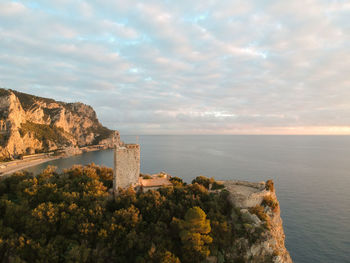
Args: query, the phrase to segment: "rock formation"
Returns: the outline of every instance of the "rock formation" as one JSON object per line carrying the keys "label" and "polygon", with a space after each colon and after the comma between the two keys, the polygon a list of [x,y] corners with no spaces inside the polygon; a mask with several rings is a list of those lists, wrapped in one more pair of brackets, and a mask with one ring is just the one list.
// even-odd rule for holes
{"label": "rock formation", "polygon": [[75,148],[89,145],[102,144],[110,144],[112,147],[112,141],[111,137],[113,132],[107,128],[102,126],[98,120],[95,112],[92,107],[81,103],[66,103],[27,94],[12,90],[0,89],[0,159],[10,159],[19,155],[32,154],[38,152],[44,152],[68,148]]}
{"label": "rock formation", "polygon": [[241,181],[224,181],[225,188],[229,191],[229,200],[236,209],[236,213],[232,215],[232,219],[236,221],[239,216],[242,225],[237,226],[247,233],[246,237],[235,240],[235,250],[228,252],[232,254],[232,258],[240,258],[241,261],[255,263],[267,262],[284,263],[292,263],[291,258],[284,244],[285,236],[280,215],[280,209],[273,185],[273,182],[270,180],[266,182],[256,183]]}

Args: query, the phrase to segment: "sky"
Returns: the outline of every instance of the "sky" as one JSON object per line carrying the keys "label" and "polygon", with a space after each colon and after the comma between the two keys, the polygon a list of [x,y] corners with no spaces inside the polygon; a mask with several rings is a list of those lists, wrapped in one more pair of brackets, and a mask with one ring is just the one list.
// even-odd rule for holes
{"label": "sky", "polygon": [[0,0],[0,87],[11,89],[68,102],[80,101],[93,107],[103,125],[118,130],[123,134],[350,134],[350,2],[339,0],[306,0],[284,1],[260,0],[172,1],[168,0],[158,1],[109,0],[83,1],[70,0],[14,1]]}

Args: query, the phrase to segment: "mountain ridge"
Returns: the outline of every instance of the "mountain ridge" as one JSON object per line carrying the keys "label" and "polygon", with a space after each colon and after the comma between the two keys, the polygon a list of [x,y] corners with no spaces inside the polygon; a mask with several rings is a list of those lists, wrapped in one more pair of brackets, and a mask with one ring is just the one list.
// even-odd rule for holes
{"label": "mountain ridge", "polygon": [[6,160],[15,158],[21,155],[52,151],[63,149],[70,147],[74,148],[100,144],[110,145],[113,131],[105,127],[100,123],[94,110],[91,106],[79,102],[69,103],[54,100],[54,99],[36,96],[9,89],[4,89],[0,88],[0,159]]}

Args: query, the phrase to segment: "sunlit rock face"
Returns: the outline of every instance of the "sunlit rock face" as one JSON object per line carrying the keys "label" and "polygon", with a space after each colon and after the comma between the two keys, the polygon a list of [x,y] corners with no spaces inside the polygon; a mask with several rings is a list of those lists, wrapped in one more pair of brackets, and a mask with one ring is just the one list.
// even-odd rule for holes
{"label": "sunlit rock face", "polygon": [[275,192],[272,181],[271,180],[272,187],[267,186],[266,182],[255,183],[240,181],[224,181],[225,189],[229,191],[229,200],[232,204],[237,209],[237,213],[232,215],[234,221],[239,221],[237,217],[240,217],[240,221],[241,227],[247,234],[245,238],[240,238],[235,240],[234,245],[235,249],[229,252],[233,259],[239,259],[245,262],[258,263],[264,262],[287,263],[293,262],[285,246],[285,236],[280,215],[280,207]]}
{"label": "sunlit rock face", "polygon": [[98,120],[95,112],[92,107],[81,103],[69,103],[59,102],[52,99],[42,98],[11,90],[0,89],[0,124],[1,129],[0,140],[0,158],[4,159],[32,153],[50,151],[68,147],[79,147],[96,144],[112,144],[111,138],[112,131],[102,126]]}

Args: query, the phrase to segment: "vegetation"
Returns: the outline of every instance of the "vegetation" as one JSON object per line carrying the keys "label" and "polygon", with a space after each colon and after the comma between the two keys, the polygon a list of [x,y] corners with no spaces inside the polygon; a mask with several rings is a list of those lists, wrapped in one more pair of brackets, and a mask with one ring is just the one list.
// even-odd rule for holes
{"label": "vegetation", "polygon": [[112,136],[113,132],[113,131],[99,124],[95,126],[90,128],[89,131],[89,132],[93,132],[95,135],[94,141],[92,142],[93,146],[94,144],[98,144],[101,140],[106,139]]}
{"label": "vegetation", "polygon": [[211,229],[210,224],[210,220],[206,219],[206,215],[204,211],[200,207],[196,206],[196,207],[191,208],[186,212],[184,220],[177,220],[178,225],[180,229],[180,238],[183,245],[184,252],[184,257],[186,261],[191,262],[193,258],[197,258],[201,262],[205,260],[209,256],[210,252],[208,245],[212,243],[213,239],[209,235]]}
{"label": "vegetation", "polygon": [[260,220],[264,222],[266,228],[269,229],[271,228],[271,220],[270,216],[266,213],[263,206],[259,205],[257,205],[257,206],[249,208],[249,212],[252,214],[253,214],[257,215]]}
{"label": "vegetation", "polygon": [[212,185],[211,191],[212,190],[217,190],[225,188],[225,186],[221,183],[217,183],[219,182],[214,181]]}
{"label": "vegetation", "polygon": [[152,176],[148,174],[141,174],[142,179],[152,179]]}
{"label": "vegetation", "polygon": [[0,134],[0,146],[5,146],[7,143],[9,138],[9,134],[7,133],[3,133],[5,134]]}
{"label": "vegetation", "polygon": [[0,156],[0,162],[7,162],[12,160],[10,157],[6,156]]}
{"label": "vegetation", "polygon": [[223,189],[224,187],[224,185],[215,181],[214,178],[209,178],[202,176],[197,176],[192,182],[192,184],[197,183],[203,186],[207,189],[214,190]]}
{"label": "vegetation", "polygon": [[10,93],[7,89],[1,88],[0,89],[0,96],[6,96],[10,94]]}
{"label": "vegetation", "polygon": [[208,178],[204,176],[200,176],[196,177],[193,181],[192,179],[192,184],[196,183],[201,185],[205,187],[207,189],[209,189],[210,184],[212,184],[215,180],[212,178]]}
{"label": "vegetation", "polygon": [[61,110],[61,108],[43,108],[44,116],[44,120],[48,120],[50,117],[51,121]]}
{"label": "vegetation", "polygon": [[171,176],[170,181],[174,186],[185,186],[186,184],[181,178],[177,177],[172,177]]}
{"label": "vegetation", "polygon": [[266,184],[265,186],[266,190],[272,191],[273,193],[274,189],[274,185],[273,180],[268,180],[267,179]]}
{"label": "vegetation", "polygon": [[58,175],[51,166],[36,177],[24,171],[0,180],[0,262],[47,262],[48,258],[52,262],[193,262],[201,262],[210,254],[218,257],[223,262],[233,262],[229,252],[237,248],[232,246],[235,239],[246,235],[239,210],[232,207],[228,201],[228,191],[209,192],[204,186],[197,183],[185,185],[179,177],[172,179],[173,187],[164,187],[156,191],[136,192],[132,189],[120,189],[120,193],[115,200],[107,190],[112,187],[112,169],[101,167],[92,164],[84,167],[75,166]]}
{"label": "vegetation", "polygon": [[267,206],[270,207],[273,212],[276,212],[278,207],[278,202],[271,197],[271,195],[268,195],[263,198],[262,204],[263,206]]}
{"label": "vegetation", "polygon": [[36,105],[36,101],[43,101],[41,102],[51,103],[56,102],[55,100],[47,98],[40,97],[24,93],[13,90],[10,89],[9,91],[13,92],[18,98],[21,104],[22,108],[26,111],[32,108],[34,104],[35,105]]}
{"label": "vegetation", "polygon": [[[60,127],[50,125],[33,123],[34,122],[27,122],[23,124],[22,124],[20,129],[19,131],[22,137],[26,134],[28,133],[32,133],[34,137],[38,140],[43,142],[44,146],[48,147],[49,141],[51,141],[57,144],[65,144],[69,141],[62,135],[64,134],[64,130]],[[46,150],[45,148],[44,151]]]}

